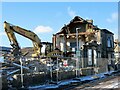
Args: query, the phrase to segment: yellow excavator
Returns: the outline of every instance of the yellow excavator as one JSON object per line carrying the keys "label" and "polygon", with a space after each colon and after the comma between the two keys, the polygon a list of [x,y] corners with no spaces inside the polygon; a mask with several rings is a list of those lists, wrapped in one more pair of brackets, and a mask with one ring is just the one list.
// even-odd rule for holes
{"label": "yellow excavator", "polygon": [[4,24],[4,28],[7,35],[9,39],[10,43],[13,48],[13,51],[12,51],[15,58],[18,58],[22,55],[20,46],[19,45],[16,38],[15,33],[17,33],[29,39],[33,42],[33,46],[34,54],[32,54],[32,57],[40,57],[42,44],[41,45],[41,41],[37,35],[33,32],[29,30],[27,30],[18,26],[13,25],[5,21]]}

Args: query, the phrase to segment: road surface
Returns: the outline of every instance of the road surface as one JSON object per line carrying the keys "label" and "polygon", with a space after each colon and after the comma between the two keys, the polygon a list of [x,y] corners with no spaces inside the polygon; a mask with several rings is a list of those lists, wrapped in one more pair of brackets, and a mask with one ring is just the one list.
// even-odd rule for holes
{"label": "road surface", "polygon": [[84,84],[76,87],[70,90],[107,90],[105,89],[112,90],[120,90],[120,76],[112,76],[107,78],[99,80],[98,80]]}

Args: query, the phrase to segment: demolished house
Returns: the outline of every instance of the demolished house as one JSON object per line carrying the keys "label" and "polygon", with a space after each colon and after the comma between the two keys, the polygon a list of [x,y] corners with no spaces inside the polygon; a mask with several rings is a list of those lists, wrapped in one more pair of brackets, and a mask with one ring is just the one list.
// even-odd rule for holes
{"label": "demolished house", "polygon": [[[80,55],[78,55],[77,56],[79,56],[79,60],[82,62],[81,66],[82,68],[91,67],[95,67],[97,65],[103,67],[100,69],[105,71],[99,71],[102,72],[107,71],[107,65],[110,59],[114,57],[114,34],[108,30],[106,29],[101,29],[94,25],[93,24],[93,20],[86,20],[78,16],[77,16],[68,23],[68,24],[63,26],[61,30],[55,34],[53,34],[53,39],[52,37],[53,45],[54,50],[56,47],[63,51],[67,58],[68,57],[76,57],[76,52]],[[98,62],[99,64],[99,65],[97,64]],[[77,48],[78,46],[78,50]],[[102,59],[103,58],[105,59]],[[100,59],[102,60],[99,60]]]}

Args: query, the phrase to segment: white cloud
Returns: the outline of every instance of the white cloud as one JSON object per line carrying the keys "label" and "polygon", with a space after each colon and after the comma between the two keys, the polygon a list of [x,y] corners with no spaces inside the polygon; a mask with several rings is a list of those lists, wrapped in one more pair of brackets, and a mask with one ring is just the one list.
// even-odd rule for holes
{"label": "white cloud", "polygon": [[107,18],[107,22],[111,23],[117,21],[118,19],[118,14],[119,13],[115,12],[111,14],[111,17]]}
{"label": "white cloud", "polygon": [[5,36],[7,34],[4,32],[0,32],[0,36]]}
{"label": "white cloud", "polygon": [[71,9],[71,7],[68,7],[68,12],[69,16],[73,18],[74,17],[76,16],[76,12]]}
{"label": "white cloud", "polygon": [[53,29],[51,27],[47,26],[37,26],[34,31],[36,33],[48,33],[53,31]]}

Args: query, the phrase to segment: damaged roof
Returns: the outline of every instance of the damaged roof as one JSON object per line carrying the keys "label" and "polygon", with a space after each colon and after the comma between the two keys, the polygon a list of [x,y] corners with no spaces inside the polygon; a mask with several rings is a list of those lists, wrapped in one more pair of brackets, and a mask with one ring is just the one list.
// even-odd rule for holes
{"label": "damaged roof", "polygon": [[86,20],[78,16],[76,16],[70,21],[71,22],[66,25],[65,23],[64,25],[58,33],[55,34],[59,34],[64,33],[65,34],[70,31],[69,30],[70,25],[77,23],[86,24],[87,24],[87,23],[92,25],[94,30],[100,30],[105,32],[106,33],[113,34],[113,33],[106,29],[102,29],[98,28],[98,26],[97,25],[93,25],[93,19],[92,22],[88,22],[91,20]]}

